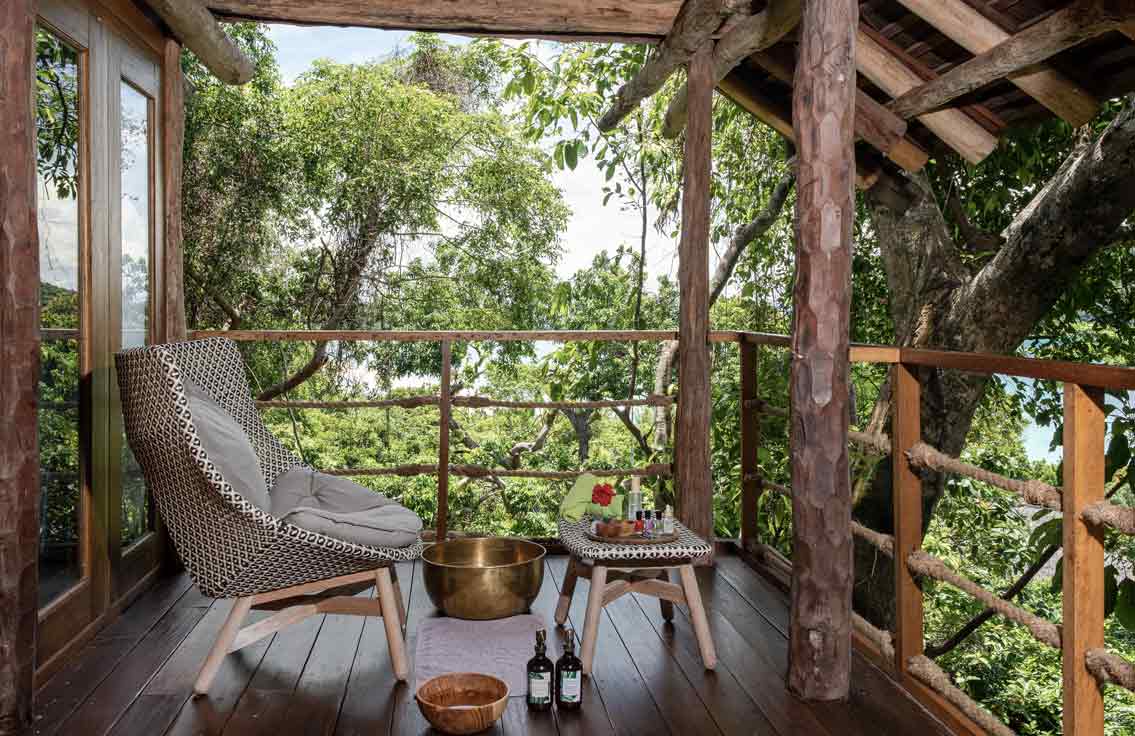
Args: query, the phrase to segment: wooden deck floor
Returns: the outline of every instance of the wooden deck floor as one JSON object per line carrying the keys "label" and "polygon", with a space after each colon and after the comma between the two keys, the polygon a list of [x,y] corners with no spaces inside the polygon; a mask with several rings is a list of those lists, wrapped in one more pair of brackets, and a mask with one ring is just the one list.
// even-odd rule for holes
{"label": "wooden deck floor", "polygon": [[[423,734],[429,732],[407,686],[394,684],[381,620],[335,615],[319,616],[228,657],[207,698],[190,699],[191,682],[231,604],[202,597],[182,575],[163,579],[94,640],[38,693],[35,734],[227,734],[284,736],[288,734]],[[672,627],[664,625],[655,599],[626,596],[607,607],[600,633],[594,675],[586,684],[584,709],[576,714],[529,714],[522,698],[513,698],[495,734],[613,734],[863,736],[946,734],[945,729],[895,689],[882,673],[858,659],[849,704],[805,705],[788,695],[784,686],[787,620],[785,597],[736,557],[722,557],[716,569],[698,573],[720,659],[715,673],[702,669],[689,619],[679,610]],[[435,614],[422,586],[420,570],[409,564],[399,570],[409,614],[408,649],[413,653],[419,621]],[[567,558],[552,556],[535,612],[551,620]],[[581,629],[588,583],[579,581],[570,621]]]}

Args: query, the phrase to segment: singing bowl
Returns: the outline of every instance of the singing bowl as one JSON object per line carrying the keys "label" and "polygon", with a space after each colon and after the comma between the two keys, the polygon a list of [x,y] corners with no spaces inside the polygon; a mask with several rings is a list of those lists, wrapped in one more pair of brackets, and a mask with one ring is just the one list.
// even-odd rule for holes
{"label": "singing bowl", "polygon": [[473,734],[487,729],[502,717],[507,705],[509,689],[506,683],[493,676],[475,673],[454,673],[437,676],[426,681],[417,691],[416,700],[423,715],[434,728],[443,733],[458,735]]}
{"label": "singing bowl", "polygon": [[542,585],[545,551],[541,545],[523,539],[487,537],[454,539],[432,545],[422,555],[424,577],[427,593],[436,607],[446,615],[463,619],[483,620],[503,618],[528,612]]}

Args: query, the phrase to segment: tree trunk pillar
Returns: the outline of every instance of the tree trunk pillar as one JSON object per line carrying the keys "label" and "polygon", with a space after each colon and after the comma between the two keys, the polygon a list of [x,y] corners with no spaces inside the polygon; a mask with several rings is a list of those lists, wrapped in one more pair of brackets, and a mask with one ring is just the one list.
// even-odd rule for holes
{"label": "tree trunk pillar", "polygon": [[713,80],[712,43],[706,43],[690,59],[688,76],[689,116],[684,153],[684,171],[679,259],[679,351],[678,355],[679,397],[675,430],[676,491],[681,522],[709,542],[713,536],[713,484],[710,475],[709,433],[711,416],[708,331],[709,315],[709,283],[708,260],[710,213],[711,144]]}
{"label": "tree trunk pillar", "polygon": [[187,329],[184,294],[184,262],[181,196],[182,192],[183,154],[185,126],[184,91],[184,79],[180,64],[181,45],[173,39],[166,39],[162,58],[162,120],[163,126],[162,149],[162,166],[165,219],[164,223],[163,264],[164,318],[162,327],[164,343],[187,340]]}
{"label": "tree trunk pillar", "polygon": [[806,700],[840,700],[848,696],[851,659],[851,600],[853,584],[853,549],[847,435],[849,419],[848,362],[854,175],[853,129],[856,82],[854,43],[859,9],[856,0],[808,0],[803,7],[798,61],[794,79],[793,113],[798,156],[796,238],[797,275],[794,290],[794,320],[790,390],[792,404],[791,465],[793,496],[793,561],[788,679],[789,690]]}
{"label": "tree trunk pillar", "polygon": [[0,604],[0,734],[17,734],[31,723],[37,626],[39,466],[37,432],[37,406],[39,375],[39,253],[36,214],[34,108],[33,104],[35,0],[4,0],[0,5],[0,233]]}

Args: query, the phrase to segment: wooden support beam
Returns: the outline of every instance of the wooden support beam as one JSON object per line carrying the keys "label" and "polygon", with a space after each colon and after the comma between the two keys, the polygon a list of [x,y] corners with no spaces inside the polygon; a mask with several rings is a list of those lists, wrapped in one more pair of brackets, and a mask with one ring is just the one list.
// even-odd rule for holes
{"label": "wooden support beam", "polygon": [[921,388],[915,367],[897,363],[892,370],[892,381],[895,393],[892,423],[892,464],[895,590],[896,594],[895,668],[904,684],[914,680],[907,672],[910,658],[924,653],[923,627],[923,600],[921,588],[905,562],[911,553],[922,548],[922,487],[920,477],[909,463],[906,452],[921,441]]}
{"label": "wooden support beam", "polygon": [[602,131],[611,131],[645,99],[656,93],[678,68],[689,61],[692,55],[705,44],[731,14],[740,8],[741,3],[736,0],[685,0],[669,33],[633,78],[620,88],[606,113],[600,119],[597,127]]}
{"label": "wooden support beam", "polygon": [[1062,629],[1063,671],[1063,733],[1067,736],[1096,736],[1104,732],[1104,702],[1101,688],[1087,667],[1085,656],[1088,650],[1105,646],[1104,529],[1086,523],[1080,516],[1084,508],[1103,500],[1105,495],[1105,445],[1106,423],[1103,391],[1066,382],[1064,389],[1063,536],[1063,625]]}
{"label": "wooden support beam", "polygon": [[217,14],[231,18],[313,25],[354,26],[489,35],[617,40],[654,42],[664,37],[671,29],[683,0],[636,0],[633,4],[622,0],[527,0],[523,2],[501,2],[497,0],[463,0],[459,2],[423,2],[419,0],[388,0],[365,2],[352,0],[204,0],[206,5]]}
{"label": "wooden support beam", "polygon": [[[791,121],[791,111],[786,103],[768,98],[751,88],[735,70],[718,83],[718,89],[734,102],[785,137],[789,141],[795,143],[795,134]],[[856,162],[856,186],[865,191],[872,188],[884,174],[879,163],[857,153]]]}
{"label": "wooden support beam", "polygon": [[148,4],[169,27],[175,36],[202,61],[205,66],[219,79],[230,84],[243,84],[253,79],[254,69],[252,62],[226,34],[213,16],[199,0],[145,0]]}
{"label": "wooden support beam", "polygon": [[804,4],[793,98],[793,117],[797,132],[798,167],[797,180],[796,265],[790,394],[792,404],[791,463],[793,518],[793,559],[787,683],[790,691],[807,700],[843,700],[848,698],[851,666],[853,551],[848,443],[849,415],[849,347],[852,235],[855,212],[854,188],[855,40],[859,9],[857,0],[809,0]]}
{"label": "wooden support beam", "polygon": [[760,345],[741,342],[739,346],[740,358],[741,438],[740,442],[742,487],[741,492],[741,536],[742,548],[747,549],[758,540],[758,504],[761,492],[758,457],[761,419],[756,407],[748,402],[759,401],[758,377]]}
{"label": "wooden support beam", "polygon": [[[922,84],[922,78],[876,41],[870,33],[860,28],[856,45],[856,60],[858,71],[892,97],[898,97]],[[945,110],[918,116],[919,120],[944,142],[971,163],[979,163],[996,148],[997,139],[963,112],[956,110]]]}
{"label": "wooden support beam", "polygon": [[895,113],[907,119],[939,109],[948,103],[991,82],[1014,74],[1040,63],[1064,50],[1109,31],[1119,29],[1135,15],[1135,0],[1123,0],[1119,3],[1096,0],[1080,0],[1072,5],[1062,9],[940,76],[907,92],[889,105]]}
{"label": "wooden support beam", "polygon": [[166,343],[187,340],[187,328],[184,295],[184,256],[182,244],[182,209],[181,202],[184,136],[185,130],[184,79],[180,64],[181,45],[172,39],[166,39],[162,62],[162,165],[164,204],[163,270],[164,274],[163,285],[164,293],[162,338]]}
{"label": "wooden support beam", "polygon": [[451,383],[451,341],[441,340],[441,360],[439,390],[439,437],[438,478],[436,524],[436,539],[443,542],[447,539],[450,440],[450,429],[452,406]]}
{"label": "wooden support beam", "polygon": [[685,142],[682,198],[681,237],[679,248],[679,350],[678,355],[679,397],[675,428],[676,493],[678,497],[680,521],[704,539],[713,539],[713,486],[710,470],[710,424],[711,420],[710,355],[708,340],[709,314],[709,264],[712,104],[714,86],[712,48],[708,42],[693,55],[689,65],[690,123]]}
{"label": "wooden support beam", "polygon": [[[1007,40],[1011,35],[963,0],[898,0],[907,8],[973,54],[982,54]],[[1099,101],[1090,93],[1060,73],[1048,67],[1041,67],[1026,73],[1017,74],[1009,80],[1076,128],[1094,118],[1099,109]]]}
{"label": "wooden support beam", "polygon": [[[770,0],[762,11],[739,22],[715,44],[712,54],[712,80],[715,85],[722,80],[747,57],[756,52],[771,47],[797,26],[800,16],[801,0]],[[671,101],[665,116],[663,135],[668,138],[675,138],[686,127],[688,100],[688,83],[682,86]]]}
{"label": "wooden support beam", "polygon": [[0,734],[13,736],[31,725],[35,665],[38,604],[38,563],[39,459],[36,427],[40,366],[39,253],[36,206],[36,140],[33,99],[36,0],[6,0],[0,4],[0,602]]}
{"label": "wooden support beam", "polygon": [[[906,135],[907,126],[905,121],[861,90],[856,90],[855,133],[862,139],[907,171],[916,172],[922,169],[928,161],[928,153]],[[794,77],[795,61],[789,47],[754,53],[750,58],[777,79],[791,85]]]}

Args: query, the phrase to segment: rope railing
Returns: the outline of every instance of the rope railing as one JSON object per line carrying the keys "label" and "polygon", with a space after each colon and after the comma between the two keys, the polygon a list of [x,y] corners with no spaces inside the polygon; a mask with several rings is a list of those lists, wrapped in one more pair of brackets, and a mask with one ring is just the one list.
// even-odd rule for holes
{"label": "rope railing", "polygon": [[454,406],[469,408],[491,408],[550,409],[601,408],[612,408],[642,406],[669,406],[675,403],[674,397],[662,395],[651,395],[640,399],[622,399],[583,401],[518,401],[500,400],[478,396],[456,396],[451,400]]}
{"label": "rope railing", "polygon": [[853,430],[849,430],[848,435],[849,441],[867,449],[872,451],[875,455],[885,456],[890,454],[892,450],[892,444],[889,436],[882,433],[871,433]]}
{"label": "rope railing", "polygon": [[911,572],[945,582],[975,598],[1007,619],[1026,627],[1037,640],[1056,649],[1061,650],[1062,640],[1060,629],[1057,625],[1005,600],[995,593],[984,588],[972,580],[954,571],[939,558],[924,551],[914,551],[907,557],[907,564]]}
{"label": "rope railing", "polygon": [[[448,465],[449,474],[458,476],[477,478],[494,476],[500,478],[533,478],[555,480],[571,480],[588,473],[601,477],[637,476],[642,477],[669,477],[673,474],[669,465],[658,463],[638,468],[584,469],[564,471],[546,471],[530,469],[497,469],[474,465]],[[399,476],[434,475],[439,472],[439,464],[409,464],[397,466],[370,468],[345,468],[329,469],[321,471],[329,475],[344,476]]]}
{"label": "rope railing", "polygon": [[858,633],[871,642],[888,661],[893,661],[895,657],[895,651],[893,637],[891,633],[875,626],[858,614],[852,611],[852,626]]}
{"label": "rope railing", "polygon": [[954,685],[948,674],[929,658],[921,655],[912,657],[908,660],[908,672],[947,700],[988,733],[997,736],[1017,736],[1014,732],[995,716]]}
{"label": "rope railing", "polygon": [[907,451],[908,460],[913,466],[925,469],[953,473],[974,479],[1017,494],[1028,504],[1046,507],[1055,510],[1062,510],[1062,493],[1061,489],[1038,480],[1017,480],[985,469],[950,456],[925,443],[918,443]]}
{"label": "rope railing", "polygon": [[1097,527],[1109,527],[1128,535],[1135,535],[1135,508],[1119,505],[1105,500],[1082,509],[1081,518],[1085,521]]}
{"label": "rope railing", "polygon": [[1086,667],[1101,685],[1109,683],[1117,685],[1135,692],[1135,664],[1123,657],[1104,648],[1097,648],[1086,651]]}
{"label": "rope railing", "polygon": [[[894,553],[894,540],[893,536],[873,530],[852,519],[851,526],[852,532],[893,559]],[[745,476],[745,480],[758,480],[763,487],[785,497],[792,498],[791,488],[767,479],[759,473],[750,473]]]}
{"label": "rope railing", "polygon": [[425,406],[437,406],[440,402],[440,397],[436,395],[416,395],[400,398],[377,400],[343,400],[325,401],[303,400],[279,400],[257,401],[256,405],[260,408],[303,409],[346,409],[398,407],[403,408],[413,408]]}

